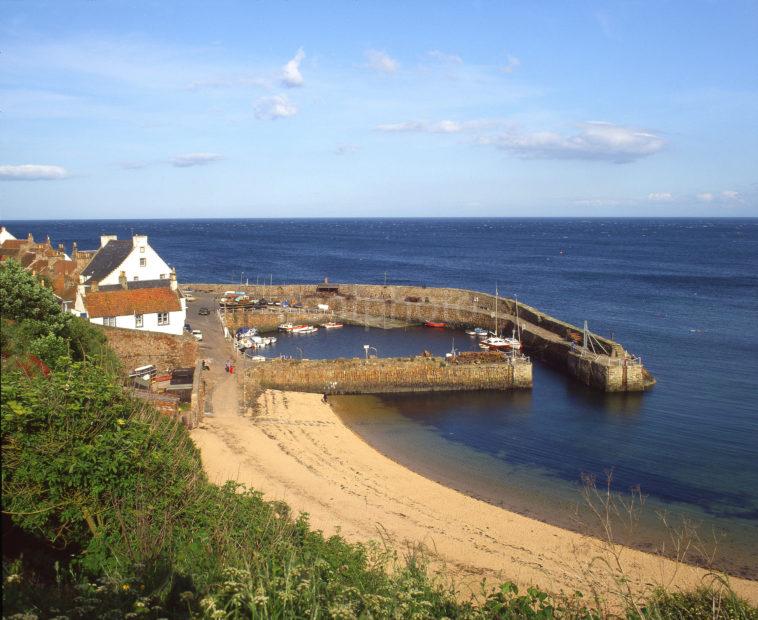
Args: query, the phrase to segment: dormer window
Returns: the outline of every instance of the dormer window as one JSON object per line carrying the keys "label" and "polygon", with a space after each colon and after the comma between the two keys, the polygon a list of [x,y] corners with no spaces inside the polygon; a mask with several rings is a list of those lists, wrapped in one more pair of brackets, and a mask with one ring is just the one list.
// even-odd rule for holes
{"label": "dormer window", "polygon": [[140,267],[146,267],[146,258],[140,258]]}
{"label": "dormer window", "polygon": [[140,246],[139,251],[140,249],[140,253],[145,253],[145,246]]}

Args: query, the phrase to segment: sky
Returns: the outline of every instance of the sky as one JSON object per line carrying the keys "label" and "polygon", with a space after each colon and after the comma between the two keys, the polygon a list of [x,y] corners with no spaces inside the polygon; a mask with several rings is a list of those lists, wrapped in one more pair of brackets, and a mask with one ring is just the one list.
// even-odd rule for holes
{"label": "sky", "polygon": [[241,217],[758,216],[758,3],[754,1],[429,1],[240,1],[0,0],[0,218],[5,219]]}

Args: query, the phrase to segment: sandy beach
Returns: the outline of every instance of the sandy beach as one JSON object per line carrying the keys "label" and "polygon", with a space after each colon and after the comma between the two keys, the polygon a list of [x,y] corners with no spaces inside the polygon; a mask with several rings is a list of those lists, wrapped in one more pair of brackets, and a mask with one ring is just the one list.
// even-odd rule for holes
{"label": "sandy beach", "polygon": [[[636,592],[644,591],[652,585],[689,589],[709,581],[706,571],[629,548],[617,548],[615,554],[597,540],[499,508],[443,486],[406,469],[372,448],[345,426],[318,394],[268,391],[261,395],[255,416],[238,414],[235,376],[222,377],[214,393],[214,417],[207,417],[202,427],[191,432],[200,450],[207,474],[213,482],[238,481],[263,492],[267,499],[284,501],[296,512],[308,512],[312,526],[328,535],[338,533],[351,541],[383,540],[402,553],[421,543],[436,566],[455,579],[464,597],[470,592],[478,593],[482,577],[491,585],[510,579],[521,585],[536,585],[553,592],[589,591],[592,584],[613,600],[621,589],[612,576],[624,572]],[[733,577],[730,582],[735,591],[753,603],[758,602],[758,582]]]}

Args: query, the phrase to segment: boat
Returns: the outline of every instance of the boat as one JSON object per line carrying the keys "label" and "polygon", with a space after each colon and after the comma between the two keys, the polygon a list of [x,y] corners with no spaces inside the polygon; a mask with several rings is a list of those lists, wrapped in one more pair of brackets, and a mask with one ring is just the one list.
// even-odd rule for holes
{"label": "boat", "polygon": [[447,324],[443,322],[427,321],[424,324],[425,327],[436,328],[445,328]]}
{"label": "boat", "polygon": [[278,331],[290,332],[293,330],[294,326],[292,323],[283,323],[278,326]]}
{"label": "boat", "polygon": [[491,350],[507,350],[520,351],[522,347],[521,343],[515,336],[515,329],[512,337],[505,338],[497,336],[491,336],[480,342],[480,347]]}
{"label": "boat", "polygon": [[470,330],[466,330],[465,333],[470,336],[484,338],[491,334],[489,334],[488,330],[480,327],[475,328]]}
{"label": "boat", "polygon": [[255,362],[265,362],[267,358],[261,355],[249,355],[251,356],[247,356],[250,361]]}
{"label": "boat", "polygon": [[292,333],[303,334],[307,334],[317,332],[318,328],[313,326],[301,325],[302,326],[297,326],[292,329]]}
{"label": "boat", "polygon": [[342,328],[344,324],[333,322],[329,322],[322,324],[322,327],[326,329],[333,329]]}

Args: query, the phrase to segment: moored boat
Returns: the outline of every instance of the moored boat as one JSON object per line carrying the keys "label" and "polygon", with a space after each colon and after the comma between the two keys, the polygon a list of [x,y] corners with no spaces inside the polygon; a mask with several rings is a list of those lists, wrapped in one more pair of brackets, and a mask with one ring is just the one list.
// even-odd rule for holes
{"label": "moored boat", "polygon": [[342,328],[344,324],[333,322],[328,322],[321,325],[326,329],[333,329]]}
{"label": "moored boat", "polygon": [[436,328],[444,328],[446,327],[446,323],[442,322],[430,321],[426,321],[424,324],[425,327]]}
{"label": "moored boat", "polygon": [[291,323],[283,323],[278,326],[278,330],[281,331],[287,332],[291,332],[295,326]]}
{"label": "moored boat", "polygon": [[299,326],[295,326],[291,331],[292,333],[303,334],[315,333],[319,329],[315,326],[301,325]]}
{"label": "moored boat", "polygon": [[489,334],[488,330],[480,327],[476,327],[476,328],[464,331],[466,334],[473,337],[479,337],[483,338],[488,336]]}

